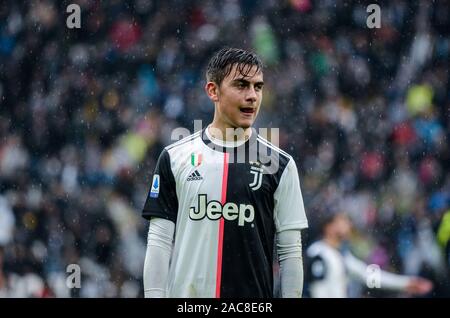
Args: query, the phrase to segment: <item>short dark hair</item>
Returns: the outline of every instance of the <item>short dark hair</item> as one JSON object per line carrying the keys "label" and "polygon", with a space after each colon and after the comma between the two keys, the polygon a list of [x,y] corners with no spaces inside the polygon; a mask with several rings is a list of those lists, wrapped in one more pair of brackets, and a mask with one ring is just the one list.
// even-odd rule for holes
{"label": "short dark hair", "polygon": [[255,53],[242,49],[225,47],[219,50],[213,55],[208,64],[206,75],[207,81],[215,82],[216,84],[220,85],[225,77],[229,75],[232,69],[233,65],[237,64],[237,72],[246,77],[248,76],[250,71],[253,66],[257,66],[255,73],[263,69],[263,64],[259,57]]}
{"label": "short dark hair", "polygon": [[348,218],[349,217],[347,213],[343,211],[332,211],[318,217],[317,218],[317,223],[321,233],[323,234],[324,233],[327,226],[335,221],[338,217],[343,216]]}

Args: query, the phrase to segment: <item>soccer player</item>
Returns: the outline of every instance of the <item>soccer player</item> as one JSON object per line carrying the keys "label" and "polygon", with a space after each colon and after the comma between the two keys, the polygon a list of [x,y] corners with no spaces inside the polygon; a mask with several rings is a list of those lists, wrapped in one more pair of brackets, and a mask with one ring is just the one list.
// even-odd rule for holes
{"label": "soccer player", "polygon": [[[328,215],[322,222],[321,226],[323,235],[322,239],[313,243],[306,251],[306,263],[307,279],[305,291],[308,296],[314,298],[344,298],[348,297],[348,287],[349,279],[353,278],[360,281],[364,284],[371,283],[371,287],[404,292],[413,295],[419,295],[429,293],[432,287],[431,281],[422,278],[395,274],[380,270],[378,273],[368,270],[368,265],[354,256],[349,250],[345,248],[345,241],[349,238],[352,224],[348,216],[341,212]],[[373,279],[379,279],[378,283]]]}
{"label": "soccer player", "polygon": [[143,216],[150,220],[147,249],[144,267],[144,287],[145,297],[217,297],[273,297],[273,258],[275,242],[280,265],[281,297],[301,297],[303,285],[303,275],[301,241],[301,229],[308,227],[296,165],[292,157],[259,135],[252,126],[260,109],[263,87],[263,67],[258,55],[241,49],[225,48],[213,54],[207,69],[205,91],[215,106],[214,118],[208,127],[165,148],[161,153],[154,172],[150,190],[143,211]]}

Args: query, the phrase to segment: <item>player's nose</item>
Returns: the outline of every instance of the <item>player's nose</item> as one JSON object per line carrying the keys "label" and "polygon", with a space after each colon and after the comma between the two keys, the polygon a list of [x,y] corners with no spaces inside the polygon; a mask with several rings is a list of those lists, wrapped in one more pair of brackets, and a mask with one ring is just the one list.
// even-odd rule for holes
{"label": "player's nose", "polygon": [[246,101],[248,102],[255,103],[257,99],[257,95],[254,87],[252,87],[248,89],[246,97]]}

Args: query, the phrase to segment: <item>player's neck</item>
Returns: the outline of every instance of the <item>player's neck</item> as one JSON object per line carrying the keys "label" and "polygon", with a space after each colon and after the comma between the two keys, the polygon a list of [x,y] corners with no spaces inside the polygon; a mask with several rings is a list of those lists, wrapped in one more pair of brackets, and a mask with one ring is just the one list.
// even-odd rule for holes
{"label": "player's neck", "polygon": [[252,133],[251,127],[245,129],[243,128],[235,128],[221,124],[215,121],[213,121],[208,127],[208,131],[211,136],[216,139],[226,142],[236,142],[245,141],[249,139]]}

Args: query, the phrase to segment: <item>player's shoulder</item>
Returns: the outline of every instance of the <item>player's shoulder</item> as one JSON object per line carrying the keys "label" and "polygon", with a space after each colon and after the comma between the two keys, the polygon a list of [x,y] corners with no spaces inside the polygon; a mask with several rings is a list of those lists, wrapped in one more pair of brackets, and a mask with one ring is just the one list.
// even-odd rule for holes
{"label": "player's shoulder", "polygon": [[308,247],[306,252],[309,257],[314,257],[321,254],[325,253],[328,249],[328,246],[321,240],[319,240],[314,242]]}
{"label": "player's shoulder", "polygon": [[257,134],[257,141],[261,146],[270,148],[271,150],[277,154],[279,154],[282,159],[283,157],[286,161],[290,161],[292,158],[292,156],[288,153],[271,142],[259,134]]}
{"label": "player's shoulder", "polygon": [[164,150],[170,153],[181,151],[184,151],[186,146],[187,147],[192,146],[195,142],[197,139],[201,138],[201,132],[203,131],[198,131],[177,141],[165,147]]}
{"label": "player's shoulder", "polygon": [[323,252],[324,248],[322,241],[316,241],[309,246],[306,253],[306,257],[304,261],[305,270],[306,284],[308,285],[316,281],[322,280],[327,276],[328,268],[326,259],[327,259]]}
{"label": "player's shoulder", "polygon": [[266,162],[275,163],[274,167],[277,167],[277,174],[281,179],[281,176],[285,174],[285,170],[290,174],[296,170],[296,165],[294,160],[291,155],[262,136],[257,133],[257,143],[258,153],[261,158]]}

